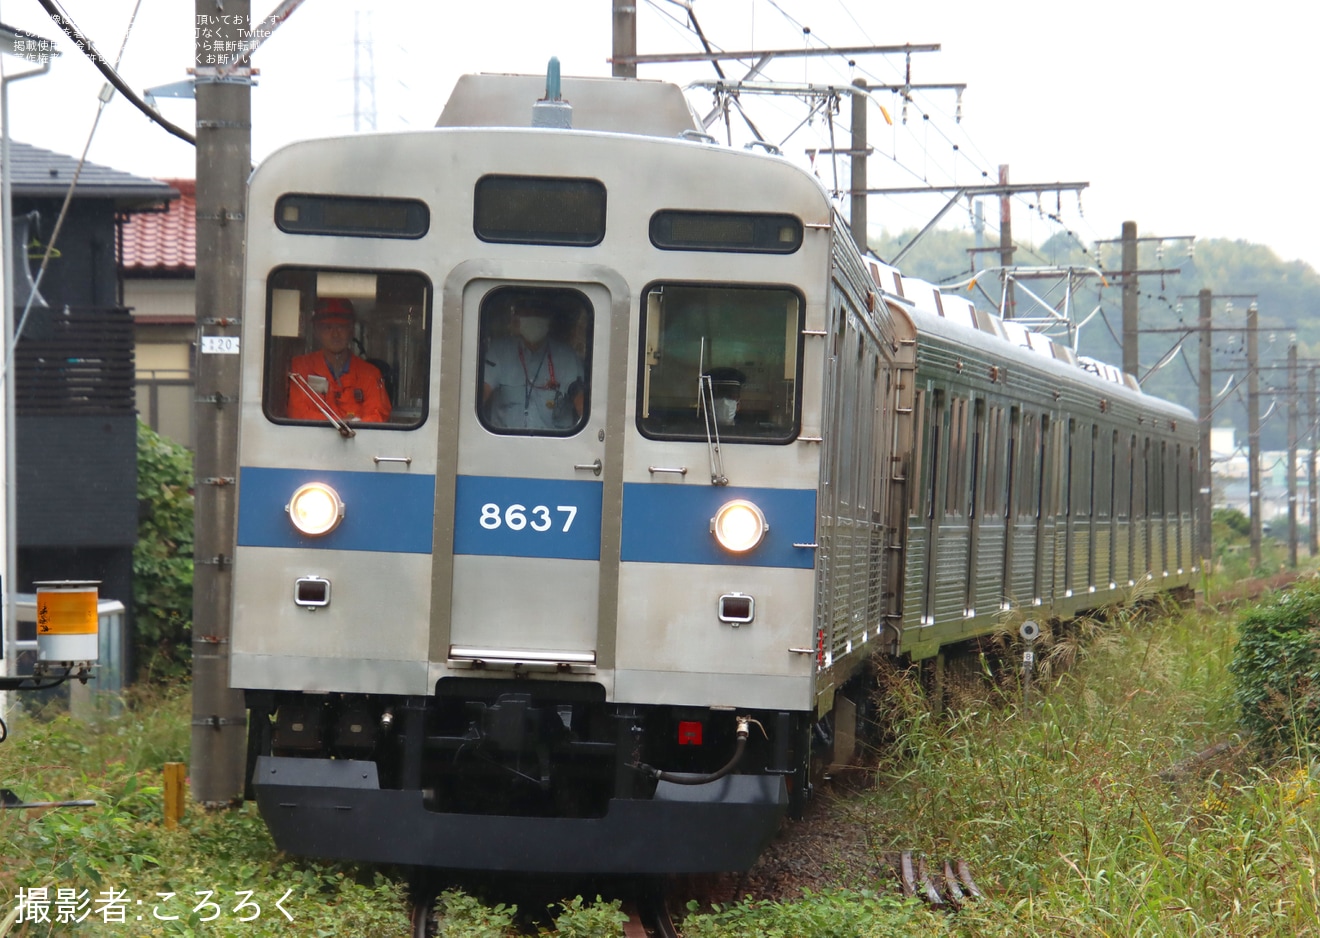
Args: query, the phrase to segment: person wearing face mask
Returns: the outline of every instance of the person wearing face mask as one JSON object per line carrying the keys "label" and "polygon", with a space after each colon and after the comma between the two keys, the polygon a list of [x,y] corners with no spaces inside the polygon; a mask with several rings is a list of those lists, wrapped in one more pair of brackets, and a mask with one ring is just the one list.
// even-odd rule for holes
{"label": "person wearing face mask", "polygon": [[[293,358],[289,371],[299,379],[290,379],[287,417],[298,420],[326,421],[327,417],[317,404],[321,404],[347,422],[384,422],[390,419],[392,407],[379,369],[350,352],[356,318],[354,307],[349,300],[335,297],[322,297],[315,302],[312,320],[318,350]],[[313,400],[311,394],[319,395],[319,402]]]}
{"label": "person wearing face mask", "polygon": [[585,376],[581,360],[570,346],[550,335],[552,320],[550,312],[524,302],[514,308],[512,320],[514,336],[492,340],[485,354],[482,375],[482,405],[487,423],[494,428],[514,430],[569,430],[576,426],[583,413]]}
{"label": "person wearing face mask", "polygon": [[742,388],[746,380],[744,373],[733,367],[717,367],[709,370],[706,374],[710,381],[714,417],[719,428],[729,428],[734,426],[737,414]]}

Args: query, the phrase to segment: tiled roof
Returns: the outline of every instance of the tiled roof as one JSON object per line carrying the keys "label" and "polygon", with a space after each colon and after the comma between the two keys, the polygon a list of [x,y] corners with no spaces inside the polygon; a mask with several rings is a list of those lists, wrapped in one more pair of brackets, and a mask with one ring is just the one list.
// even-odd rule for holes
{"label": "tiled roof", "polygon": [[191,179],[169,179],[162,182],[180,193],[179,198],[171,202],[164,212],[134,213],[123,227],[123,250],[121,263],[125,273],[140,273],[193,272],[196,266],[195,216],[196,208],[195,181]]}
{"label": "tiled roof", "polygon": [[[17,197],[35,197],[64,198],[79,161],[73,157],[13,140],[9,143],[12,166],[11,182],[13,195]],[[174,194],[170,187],[162,182],[137,176],[87,161],[79,177],[75,197],[113,199],[117,209],[128,210],[156,203],[162,204]]]}

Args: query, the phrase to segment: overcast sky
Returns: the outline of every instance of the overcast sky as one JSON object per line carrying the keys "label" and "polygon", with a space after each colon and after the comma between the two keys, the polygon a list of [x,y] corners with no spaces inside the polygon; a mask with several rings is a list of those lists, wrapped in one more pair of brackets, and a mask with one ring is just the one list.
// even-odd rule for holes
{"label": "overcast sky", "polygon": [[[889,92],[874,95],[895,121],[891,129],[872,108],[872,187],[989,182],[1004,162],[1014,183],[1090,182],[1083,194],[1043,195],[1044,208],[1087,243],[1118,237],[1123,220],[1135,220],[1143,235],[1225,237],[1267,244],[1286,260],[1300,259],[1320,269],[1319,197],[1308,180],[1315,157],[1315,41],[1320,32],[1320,2],[1265,0],[1255,3],[1114,0],[1103,4],[1066,4],[1051,0],[1011,0],[996,4],[958,0],[900,4],[858,0],[693,0],[693,9],[711,44],[728,50],[939,43],[942,51],[911,56],[912,83],[966,83],[958,124],[953,92],[919,93],[903,124],[901,102]],[[565,75],[609,75],[610,0],[503,0],[497,4],[449,0],[307,0],[255,55],[253,154],[256,160],[293,139],[354,132],[355,88],[359,126],[365,128],[373,107],[367,76],[374,77],[374,119],[379,130],[430,127],[459,74],[478,71],[542,72],[550,55],[558,55]],[[0,0],[0,20],[57,40],[63,53],[49,74],[9,86],[12,138],[76,156],[88,141],[103,79],[32,0]],[[183,79],[194,55],[194,5],[180,0],[62,0],[67,15],[114,61],[135,8],[139,9],[118,70],[138,90]],[[89,151],[93,161],[147,177],[194,176],[192,149],[149,122],[119,98],[107,106]],[[842,57],[776,61],[766,74],[778,80],[902,82],[903,56],[869,56],[850,67]],[[764,98],[745,102],[750,116],[789,156],[803,161],[808,147],[828,146],[830,123],[822,118],[785,140],[807,111],[799,101]],[[670,0],[637,0],[639,52],[691,51],[700,47],[683,7]],[[945,196],[872,197],[870,223],[893,231],[922,226],[944,203]],[[1061,227],[1033,210],[1031,194],[1014,204],[1014,235],[1021,242],[1041,243]],[[686,81],[715,77],[711,65],[642,66],[639,77]],[[162,114],[190,130],[195,119],[191,101],[160,99]],[[971,226],[967,209],[954,209],[943,225]],[[821,159],[815,168],[827,186],[834,186],[834,166]],[[849,122],[846,104],[834,123],[840,147]],[[254,15],[265,16],[276,0],[254,0]],[[10,75],[28,64],[6,57]],[[744,67],[730,62],[725,71],[740,76]]]}

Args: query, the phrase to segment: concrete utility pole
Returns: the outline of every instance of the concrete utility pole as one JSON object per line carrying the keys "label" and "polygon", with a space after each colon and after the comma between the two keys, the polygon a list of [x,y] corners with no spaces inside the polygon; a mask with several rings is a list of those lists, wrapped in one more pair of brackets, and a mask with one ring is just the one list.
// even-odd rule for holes
{"label": "concrete utility pole", "polygon": [[636,9],[635,0],[611,0],[613,17],[612,70],[612,77],[637,78],[636,53]]}
{"label": "concrete utility pole", "polygon": [[1260,435],[1259,384],[1257,326],[1258,310],[1256,302],[1252,302],[1247,310],[1246,323],[1248,398],[1248,472],[1250,511],[1250,552],[1253,571],[1261,566],[1262,529],[1261,524]]}
{"label": "concrete utility pole", "polygon": [[1198,422],[1199,430],[1198,485],[1201,496],[1197,504],[1198,553],[1201,559],[1202,570],[1207,570],[1213,554],[1212,525],[1212,506],[1213,490],[1211,441],[1212,419],[1212,291],[1206,287],[1198,293],[1199,307],[1198,324],[1199,330]]}
{"label": "concrete utility pole", "polygon": [[851,196],[850,219],[851,233],[858,248],[864,256],[869,252],[867,197],[868,170],[867,165],[868,144],[867,111],[869,99],[865,92],[867,86],[864,79],[856,79],[853,83],[862,92],[853,94],[851,100],[851,137],[850,184]]}
{"label": "concrete utility pole", "polygon": [[1320,429],[1317,424],[1317,369],[1315,365],[1311,365],[1308,370],[1307,395],[1307,414],[1309,441],[1307,474],[1308,478],[1308,498],[1309,554],[1313,557],[1320,553],[1320,533],[1317,529],[1318,525],[1317,512],[1317,445]]}
{"label": "concrete utility pole", "polygon": [[1137,224],[1133,221],[1125,221],[1122,226],[1122,271],[1123,275],[1122,292],[1122,367],[1124,372],[1139,380],[1138,304],[1137,257]]}
{"label": "concrete utility pole", "polygon": [[1296,569],[1298,557],[1297,481],[1296,479],[1299,417],[1298,410],[1297,349],[1295,336],[1290,340],[1287,352],[1288,372],[1288,449],[1287,458],[1288,492],[1289,554],[1289,566]]}
{"label": "concrete utility pole", "polygon": [[216,70],[236,55],[216,49],[245,49],[253,44],[250,0],[195,0],[197,58],[195,71],[197,136],[196,159],[196,313],[198,333],[196,368],[195,547],[193,646],[193,715],[190,776],[194,799],[206,805],[220,806],[238,801],[242,796],[246,721],[243,695],[229,687],[232,559],[235,544],[239,355],[219,353],[215,337],[226,337],[236,346],[241,314],[246,182],[250,169],[250,67],[244,64],[222,75]]}
{"label": "concrete utility pole", "polygon": [[[1008,278],[1007,269],[1012,267],[1014,250],[1012,235],[1012,225],[1011,200],[1009,194],[1006,192],[1000,196],[1000,245],[1001,265],[1005,270],[1004,277]],[[1001,313],[1003,319],[1013,319],[1016,314],[1015,293],[1012,281],[1008,279],[1005,284]],[[1007,186],[1009,182],[1009,164],[1001,164],[998,168],[998,181],[1000,186]]]}

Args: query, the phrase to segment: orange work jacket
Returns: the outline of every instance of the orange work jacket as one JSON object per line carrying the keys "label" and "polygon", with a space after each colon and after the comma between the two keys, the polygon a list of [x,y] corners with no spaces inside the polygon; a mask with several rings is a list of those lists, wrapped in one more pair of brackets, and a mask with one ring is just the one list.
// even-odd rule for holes
{"label": "orange work jacket", "polygon": [[[346,420],[359,420],[363,422],[383,422],[389,420],[392,409],[380,372],[376,367],[356,356],[350,355],[348,370],[335,379],[322,351],[315,351],[294,358],[290,367],[292,372],[307,377],[315,375],[326,379],[329,387],[323,401],[338,416]],[[303,390],[291,383],[288,392],[288,418],[300,420],[325,421],[325,417]]]}

